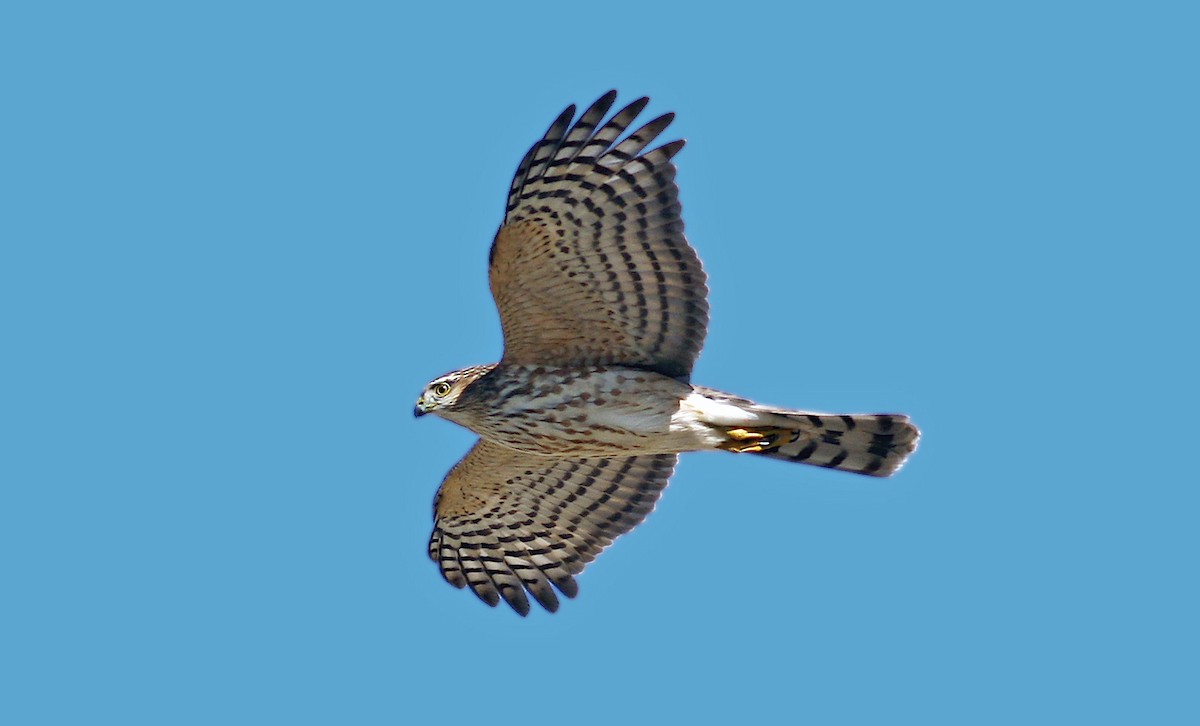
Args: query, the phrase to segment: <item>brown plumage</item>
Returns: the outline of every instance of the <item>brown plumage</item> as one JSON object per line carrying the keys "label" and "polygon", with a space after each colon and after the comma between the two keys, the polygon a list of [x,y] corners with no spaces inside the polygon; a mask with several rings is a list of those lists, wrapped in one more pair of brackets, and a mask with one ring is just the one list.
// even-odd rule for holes
{"label": "brown plumage", "polygon": [[448,474],[436,498],[430,555],[451,585],[470,588],[491,606],[502,599],[523,616],[530,610],[529,595],[551,612],[558,608],[556,591],[573,598],[578,590],[574,577],[617,537],[635,527],[652,510],[681,452],[712,449],[754,454],[876,476],[893,474],[916,447],[918,431],[903,414],[823,414],[770,407],[689,383],[692,368],[704,341],[708,318],[706,276],[684,235],[672,158],[685,144],[681,139],[644,151],[673,120],[669,113],[620,138],[648,101],[640,98],[604,120],[616,97],[615,91],[605,94],[572,123],[576,108],[568,107],[521,161],[510,189],[505,216],[489,254],[491,288],[500,314],[506,348],[500,363],[458,370],[431,381],[418,401],[415,414],[434,413],[474,430],[482,438]]}

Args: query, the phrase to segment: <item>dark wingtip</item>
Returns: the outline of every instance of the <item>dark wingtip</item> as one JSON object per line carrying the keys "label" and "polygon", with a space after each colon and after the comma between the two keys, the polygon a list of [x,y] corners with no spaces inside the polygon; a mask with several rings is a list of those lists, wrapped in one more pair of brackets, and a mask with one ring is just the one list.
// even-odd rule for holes
{"label": "dark wingtip", "polygon": [[629,103],[617,113],[630,113],[631,119],[639,115],[649,102],[650,100],[648,96],[643,96]]}
{"label": "dark wingtip", "polygon": [[562,125],[567,125],[574,117],[577,109],[575,104],[570,104],[563,110],[552,125],[551,128]]}
{"label": "dark wingtip", "polygon": [[578,593],[578,585],[574,577],[568,576],[567,577],[555,579],[554,584],[563,595],[570,599],[574,599]]}
{"label": "dark wingtip", "polygon": [[686,144],[686,139],[678,139],[676,140],[665,144],[661,147],[668,159],[672,159],[676,155],[683,149]]}

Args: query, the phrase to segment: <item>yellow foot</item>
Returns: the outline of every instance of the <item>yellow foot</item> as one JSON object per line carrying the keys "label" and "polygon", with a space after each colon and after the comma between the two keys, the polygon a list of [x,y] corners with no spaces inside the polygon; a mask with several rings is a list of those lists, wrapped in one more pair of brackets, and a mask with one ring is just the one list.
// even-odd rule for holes
{"label": "yellow foot", "polygon": [[758,439],[762,437],[760,433],[740,428],[736,429],[727,430],[726,433],[731,439],[739,440]]}
{"label": "yellow foot", "polygon": [[721,449],[735,453],[757,453],[765,450],[765,446],[762,444],[755,444],[739,445],[731,442],[721,446]]}
{"label": "yellow foot", "polygon": [[769,450],[785,443],[790,443],[798,438],[799,432],[786,429],[774,428],[767,428],[759,430],[750,430],[742,428],[725,430],[730,440],[721,444],[719,448],[736,453],[756,453]]}

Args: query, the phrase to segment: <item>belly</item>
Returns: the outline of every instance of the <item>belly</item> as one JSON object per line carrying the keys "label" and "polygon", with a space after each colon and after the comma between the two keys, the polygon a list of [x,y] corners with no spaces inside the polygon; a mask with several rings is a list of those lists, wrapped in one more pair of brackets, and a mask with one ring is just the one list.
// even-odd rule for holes
{"label": "belly", "polygon": [[679,424],[681,405],[692,392],[691,386],[653,372],[611,367],[552,369],[524,367],[505,372],[495,406],[468,425],[483,437],[512,448],[542,455],[600,457],[671,453],[693,450],[704,447],[695,432]]}

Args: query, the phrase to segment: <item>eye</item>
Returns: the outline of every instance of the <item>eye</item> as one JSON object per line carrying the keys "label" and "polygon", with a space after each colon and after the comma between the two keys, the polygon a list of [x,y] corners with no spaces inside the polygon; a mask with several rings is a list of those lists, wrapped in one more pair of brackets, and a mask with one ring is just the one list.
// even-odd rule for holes
{"label": "eye", "polygon": [[434,385],[432,390],[435,396],[442,397],[449,393],[452,387],[450,383],[443,381]]}

